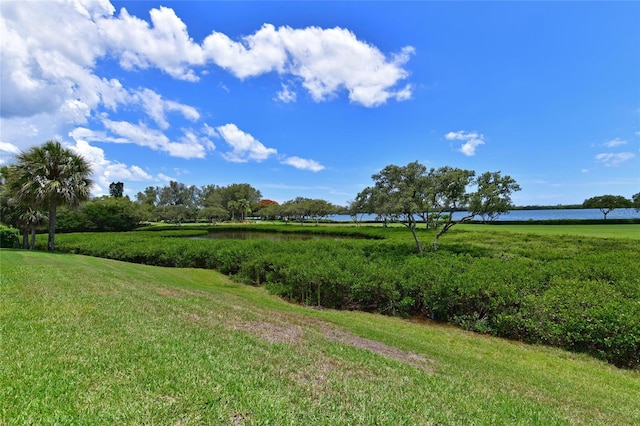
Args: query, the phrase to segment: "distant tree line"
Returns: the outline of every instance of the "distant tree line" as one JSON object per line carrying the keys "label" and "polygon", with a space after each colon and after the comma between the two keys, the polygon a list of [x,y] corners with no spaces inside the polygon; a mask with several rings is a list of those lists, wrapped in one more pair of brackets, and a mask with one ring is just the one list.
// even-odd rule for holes
{"label": "distant tree line", "polygon": [[[439,238],[457,223],[467,221],[477,216],[484,221],[492,221],[512,209],[511,194],[521,189],[514,179],[499,172],[486,172],[476,177],[476,171],[447,167],[429,169],[416,161],[405,166],[389,165],[371,177],[375,183],[362,191],[345,207],[335,205],[325,200],[300,197],[280,203],[262,198],[261,192],[247,183],[233,184],[227,186],[207,185],[199,187],[174,181],[164,186],[150,186],[137,193],[134,201],[124,194],[124,183],[112,182],[109,187],[109,196],[90,198],[91,168],[86,160],[55,141],[49,141],[17,156],[17,163],[0,167],[0,223],[9,227],[0,229],[3,247],[8,244],[4,235],[12,235],[12,229],[20,230],[23,248],[34,248],[36,230],[47,227],[49,231],[48,250],[54,250],[55,231],[125,231],[134,229],[145,221],[178,224],[189,222],[245,221],[249,218],[303,223],[311,221],[316,224],[334,214],[350,214],[357,225],[363,214],[374,214],[379,221],[403,223],[411,232],[419,252],[424,251],[416,230],[419,223],[437,231],[432,247],[437,250]],[[640,212],[640,192],[630,198],[608,195],[589,198],[582,204],[583,208],[599,208],[605,218],[614,208],[634,207]],[[455,211],[464,211],[469,213],[459,220],[452,220]]]}
{"label": "distant tree line", "polygon": [[54,250],[55,232],[96,231],[126,231],[134,229],[146,221],[159,221],[176,224],[191,222],[245,221],[249,218],[303,222],[311,220],[317,222],[330,215],[344,212],[344,208],[323,200],[300,197],[280,204],[272,200],[263,200],[260,191],[245,183],[225,186],[209,185],[198,187],[173,181],[164,186],[150,186],[137,194],[134,201],[124,194],[124,183],[112,182],[109,186],[109,195],[91,198],[90,189],[93,183],[90,178],[91,168],[86,160],[55,141],[49,141],[17,156],[15,164],[0,167],[0,243],[2,247],[18,245],[22,236],[21,247],[34,248],[36,232],[48,226],[49,232],[48,249]]}
{"label": "distant tree line", "polygon": [[324,200],[299,197],[281,204],[273,200],[263,199],[260,191],[245,183],[225,186],[207,185],[201,187],[189,186],[173,181],[167,186],[161,187],[148,187],[136,196],[138,202],[145,206],[150,221],[162,221],[179,224],[184,222],[205,221],[214,223],[221,221],[244,221],[250,218],[259,218],[265,220],[301,221],[314,220],[317,222],[330,215],[343,212],[344,208]]}

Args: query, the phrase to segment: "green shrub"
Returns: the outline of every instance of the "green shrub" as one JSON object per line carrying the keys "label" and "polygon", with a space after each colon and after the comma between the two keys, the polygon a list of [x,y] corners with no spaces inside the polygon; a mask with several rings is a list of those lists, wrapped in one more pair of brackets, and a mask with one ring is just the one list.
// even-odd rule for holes
{"label": "green shrub", "polygon": [[0,248],[15,248],[19,247],[20,239],[20,234],[18,230],[10,226],[0,224]]}

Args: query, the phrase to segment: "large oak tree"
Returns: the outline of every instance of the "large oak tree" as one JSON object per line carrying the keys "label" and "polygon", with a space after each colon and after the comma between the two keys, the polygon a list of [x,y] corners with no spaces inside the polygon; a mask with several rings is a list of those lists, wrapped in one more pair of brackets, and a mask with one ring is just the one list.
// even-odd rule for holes
{"label": "large oak tree", "polygon": [[623,196],[615,195],[603,195],[601,196],[597,196],[586,199],[583,203],[583,208],[597,208],[603,213],[605,221],[610,212],[617,208],[629,208],[633,206],[632,201],[628,199]]}
{"label": "large oak tree", "polygon": [[[511,209],[511,193],[521,189],[511,176],[502,176],[500,172],[488,172],[477,177],[474,171],[446,166],[428,171],[425,166],[416,161],[403,166],[390,165],[373,175],[374,185],[365,189],[357,195],[352,207],[367,213],[372,213],[383,219],[404,224],[412,233],[418,252],[423,253],[423,248],[416,230],[418,217],[428,224],[435,218],[442,222],[433,242],[433,249],[437,250],[440,237],[456,224],[470,220],[476,216],[480,216],[487,220],[492,220]],[[455,211],[467,210],[468,214],[457,220],[452,219]],[[476,191],[470,191],[474,186]]]}

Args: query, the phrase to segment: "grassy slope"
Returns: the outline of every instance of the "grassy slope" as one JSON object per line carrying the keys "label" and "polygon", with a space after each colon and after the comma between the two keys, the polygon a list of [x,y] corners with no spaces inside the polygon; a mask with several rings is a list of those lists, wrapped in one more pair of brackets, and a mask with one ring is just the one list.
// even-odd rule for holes
{"label": "grassy slope", "polygon": [[[239,285],[210,270],[158,268],[80,256],[4,250],[0,252],[1,269],[0,312],[0,424],[56,423],[93,424],[393,424],[640,424],[640,372],[620,370],[584,356],[477,335],[446,326],[416,323],[364,313],[317,310],[289,304],[267,294],[264,289]],[[399,361],[379,353],[395,354]]]}

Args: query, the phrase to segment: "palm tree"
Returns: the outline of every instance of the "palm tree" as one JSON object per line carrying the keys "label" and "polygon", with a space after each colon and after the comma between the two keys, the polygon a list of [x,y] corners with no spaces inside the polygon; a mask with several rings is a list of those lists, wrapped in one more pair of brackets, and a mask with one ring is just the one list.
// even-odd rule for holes
{"label": "palm tree", "polygon": [[[1,210],[3,215],[3,221],[17,227],[21,232],[23,239],[22,245],[24,249],[33,249],[35,246],[35,235],[38,226],[47,222],[47,218],[46,214],[39,210],[34,209],[24,204],[20,204],[14,199],[3,199]],[[29,243],[29,233],[32,238]]]}
{"label": "palm tree", "polygon": [[16,194],[18,199],[33,207],[43,207],[48,209],[49,215],[49,234],[47,247],[50,252],[54,250],[57,207],[61,205],[77,206],[81,202],[89,197],[91,187],[93,183],[89,177],[92,173],[91,168],[87,160],[68,149],[63,148],[58,141],[47,141],[42,146],[33,147],[28,151],[17,155],[16,178],[19,186]]}
{"label": "palm tree", "polygon": [[237,200],[237,207],[238,211],[240,214],[240,220],[244,222],[248,213],[249,215],[251,212],[248,202],[246,199],[239,199],[241,200]]}
{"label": "palm tree", "polygon": [[[35,232],[38,226],[47,222],[48,218],[46,214],[40,210],[33,208],[35,203],[29,204],[28,200],[19,200],[16,195],[20,187],[16,179],[15,166],[3,166],[0,170],[0,215],[3,223],[13,226],[19,229],[23,237],[22,247],[26,249],[33,249],[35,245]],[[31,243],[29,243],[29,233],[31,233]]]}
{"label": "palm tree", "polygon": [[232,200],[227,203],[227,207],[230,212],[231,212],[232,220],[236,220],[236,213],[238,213],[239,209],[239,205],[237,201],[233,200]]}

